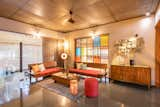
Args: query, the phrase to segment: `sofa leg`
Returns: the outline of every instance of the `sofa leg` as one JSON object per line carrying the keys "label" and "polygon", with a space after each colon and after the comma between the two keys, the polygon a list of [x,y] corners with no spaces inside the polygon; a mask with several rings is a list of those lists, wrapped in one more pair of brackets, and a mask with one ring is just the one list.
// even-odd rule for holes
{"label": "sofa leg", "polygon": [[101,77],[100,80],[101,84],[103,82]]}
{"label": "sofa leg", "polygon": [[109,79],[109,84],[110,82],[110,77]]}
{"label": "sofa leg", "polygon": [[38,82],[38,78],[36,78],[36,82]]}
{"label": "sofa leg", "polygon": [[107,79],[105,75],[105,85],[107,81],[106,79]]}
{"label": "sofa leg", "polygon": [[31,80],[32,78],[30,74],[30,76],[30,83],[31,85]]}

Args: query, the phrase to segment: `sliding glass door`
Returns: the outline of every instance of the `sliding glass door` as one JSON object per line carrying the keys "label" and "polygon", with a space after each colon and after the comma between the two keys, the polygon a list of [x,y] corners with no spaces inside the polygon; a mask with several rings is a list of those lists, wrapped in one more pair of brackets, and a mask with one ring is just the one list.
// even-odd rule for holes
{"label": "sliding glass door", "polygon": [[42,61],[42,46],[41,45],[27,44],[22,44],[23,49],[22,53],[23,55],[22,59],[23,58],[22,60],[23,64],[23,70],[27,70],[28,68],[28,64],[39,63],[43,62]]}
{"label": "sliding glass door", "polygon": [[8,73],[10,73],[6,71],[8,71],[12,72],[19,71],[19,65],[20,67],[19,59],[20,61],[19,52],[20,54],[19,49],[19,44],[15,43],[13,43],[1,42],[0,45],[0,75],[3,75]]}
{"label": "sliding glass door", "polygon": [[[5,75],[6,75],[13,72],[20,71],[21,66],[19,65],[22,65],[22,71],[26,71],[28,68],[28,64],[37,63],[43,62],[42,61],[42,39],[40,38],[33,38],[33,37],[22,34],[9,32],[1,31],[0,32],[0,76]],[[22,56],[20,56],[20,53],[22,53]],[[22,43],[22,45],[19,44]],[[21,45],[21,49],[20,47]]]}

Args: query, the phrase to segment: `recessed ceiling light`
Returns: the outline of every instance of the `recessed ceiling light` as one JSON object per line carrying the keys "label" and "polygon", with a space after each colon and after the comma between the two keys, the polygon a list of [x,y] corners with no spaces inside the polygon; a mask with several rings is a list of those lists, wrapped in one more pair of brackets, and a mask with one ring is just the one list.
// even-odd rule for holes
{"label": "recessed ceiling light", "polygon": [[149,16],[150,16],[150,14],[152,13],[148,12],[144,15]]}

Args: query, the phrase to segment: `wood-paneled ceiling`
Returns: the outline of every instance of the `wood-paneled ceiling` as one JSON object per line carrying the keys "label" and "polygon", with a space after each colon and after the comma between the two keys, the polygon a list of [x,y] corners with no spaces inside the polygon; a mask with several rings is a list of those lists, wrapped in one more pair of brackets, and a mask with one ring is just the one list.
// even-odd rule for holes
{"label": "wood-paneled ceiling", "polygon": [[[0,0],[0,16],[26,23],[56,31],[64,32],[75,31],[73,30],[83,29],[94,26],[110,23],[119,21],[136,17],[143,16],[147,12],[155,13],[159,0]],[[67,21],[70,17],[69,11],[70,9],[74,12],[72,16],[75,21],[75,23],[70,23]]]}

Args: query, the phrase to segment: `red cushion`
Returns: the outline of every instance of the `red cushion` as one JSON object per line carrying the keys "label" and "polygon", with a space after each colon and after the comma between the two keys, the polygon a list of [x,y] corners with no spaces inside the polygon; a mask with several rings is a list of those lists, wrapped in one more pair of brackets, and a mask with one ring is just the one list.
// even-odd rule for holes
{"label": "red cushion", "polygon": [[49,75],[53,73],[56,73],[60,71],[60,68],[51,68],[47,69],[38,73],[38,74],[35,75],[37,76],[42,76]]}
{"label": "red cushion", "polygon": [[85,79],[85,95],[88,97],[94,97],[98,96],[98,80],[95,78],[89,78]]}
{"label": "red cushion", "polygon": [[73,69],[68,70],[73,73],[77,73],[90,76],[95,76],[96,77],[100,75],[103,75],[100,71],[96,70],[85,70],[77,69],[71,68]]}

